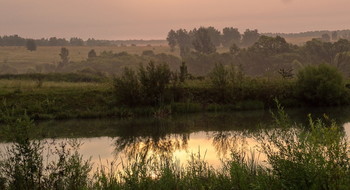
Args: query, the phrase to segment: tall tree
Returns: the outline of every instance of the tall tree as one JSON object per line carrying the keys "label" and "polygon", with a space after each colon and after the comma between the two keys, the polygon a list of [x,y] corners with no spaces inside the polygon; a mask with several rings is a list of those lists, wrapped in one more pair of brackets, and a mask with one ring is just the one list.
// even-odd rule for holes
{"label": "tall tree", "polygon": [[84,45],[84,41],[80,38],[74,37],[70,39],[70,45],[75,46],[83,46]]}
{"label": "tall tree", "polygon": [[326,42],[330,42],[330,38],[331,39],[329,35],[330,34],[325,33],[324,35],[323,33],[321,37],[322,41]]}
{"label": "tall tree", "polygon": [[210,27],[206,28],[213,44],[217,47],[221,45],[221,32],[213,27],[211,25]]}
{"label": "tall tree", "polygon": [[337,31],[333,31],[335,32],[332,32],[332,40],[335,41],[338,39],[338,35]]}
{"label": "tall tree", "polygon": [[221,38],[221,42],[224,47],[229,47],[233,44],[240,45],[241,35],[237,28],[229,27],[227,27],[223,29],[223,33]]}
{"label": "tall tree", "polygon": [[289,51],[289,46],[290,46],[286,41],[285,39],[279,36],[274,37],[264,36],[264,35],[259,38],[259,39],[254,45],[249,48],[249,50],[252,50],[256,52],[254,53],[259,53],[264,56],[270,56],[282,53],[285,53]]}
{"label": "tall tree", "polygon": [[208,54],[216,52],[216,48],[212,41],[210,36],[209,31],[207,28],[202,27],[195,31],[194,36],[193,43],[192,43],[195,50],[201,53]]}
{"label": "tall tree", "polygon": [[58,69],[61,69],[66,66],[69,62],[69,50],[67,48],[63,47],[62,46],[61,51],[59,55],[61,59],[61,61],[58,66]]}
{"label": "tall tree", "polygon": [[37,47],[36,43],[34,39],[27,39],[26,42],[26,46],[27,50],[32,51],[36,51]]}
{"label": "tall tree", "polygon": [[174,30],[170,30],[167,37],[168,44],[172,52],[175,50],[175,46],[177,45],[177,35],[175,31]]}
{"label": "tall tree", "polygon": [[189,33],[184,29],[180,29],[176,31],[177,41],[178,44],[180,49],[180,56],[183,57],[187,55],[189,53],[192,46],[191,41],[191,37]]}
{"label": "tall tree", "polygon": [[259,34],[257,29],[253,30],[247,29],[244,33],[242,37],[242,45],[246,47],[248,47],[252,45],[258,40],[260,35]]}

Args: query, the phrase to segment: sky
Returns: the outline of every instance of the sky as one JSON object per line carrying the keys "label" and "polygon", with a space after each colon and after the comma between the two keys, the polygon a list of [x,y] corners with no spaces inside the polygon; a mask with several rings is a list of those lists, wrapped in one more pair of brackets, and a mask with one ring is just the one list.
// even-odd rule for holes
{"label": "sky", "polygon": [[203,26],[213,26],[220,30],[226,26],[238,28],[243,33],[245,29],[257,29],[261,32],[291,33],[320,30],[333,30],[350,29],[350,21],[349,0],[0,0],[0,36],[17,34],[27,38],[46,38],[54,36],[67,38],[74,37],[116,40],[137,39],[165,39],[169,30],[183,28],[189,30]]}

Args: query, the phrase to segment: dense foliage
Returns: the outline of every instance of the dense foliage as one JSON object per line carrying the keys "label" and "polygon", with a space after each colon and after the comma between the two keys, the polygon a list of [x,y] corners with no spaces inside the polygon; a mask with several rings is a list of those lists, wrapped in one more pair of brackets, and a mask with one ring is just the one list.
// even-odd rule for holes
{"label": "dense foliage", "polygon": [[345,87],[344,80],[342,74],[334,67],[325,64],[321,64],[317,66],[307,66],[303,69],[298,72],[297,79],[296,89],[299,98],[308,103],[312,105],[336,105],[345,104],[348,100],[346,99],[347,95],[347,91]]}

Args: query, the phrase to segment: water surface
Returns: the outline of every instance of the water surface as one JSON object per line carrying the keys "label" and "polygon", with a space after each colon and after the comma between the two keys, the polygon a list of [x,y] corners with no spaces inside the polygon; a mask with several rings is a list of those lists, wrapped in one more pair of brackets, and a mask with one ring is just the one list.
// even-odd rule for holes
{"label": "water surface", "polygon": [[[95,165],[106,164],[114,160],[128,160],[127,158],[141,152],[147,152],[148,154],[169,155],[185,164],[192,153],[200,153],[202,157],[212,165],[216,167],[221,165],[221,160],[229,156],[230,148],[237,148],[243,145],[249,150],[255,150],[257,142],[249,135],[257,131],[258,128],[269,126],[273,121],[270,111],[243,111],[245,112],[221,113],[206,113],[183,115],[176,115],[169,118],[161,119],[149,118],[127,119],[102,119],[80,120],[48,121],[37,123],[38,137],[48,143],[54,141],[59,142],[68,139],[75,138],[84,144],[80,148],[80,153],[86,158],[90,158]],[[314,118],[321,117],[325,114],[332,118],[338,123],[343,126],[347,134],[350,134],[350,108],[326,108],[313,109],[309,108],[301,109],[290,109],[286,111],[294,122],[299,123],[307,123],[308,119],[307,115],[311,113]],[[8,143],[0,143],[2,149]]]}

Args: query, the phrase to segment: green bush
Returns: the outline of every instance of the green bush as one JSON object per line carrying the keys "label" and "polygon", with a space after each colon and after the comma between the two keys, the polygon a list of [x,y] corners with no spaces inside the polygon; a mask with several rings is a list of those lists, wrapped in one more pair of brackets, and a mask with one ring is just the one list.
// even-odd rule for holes
{"label": "green bush", "polygon": [[141,86],[141,91],[143,95],[144,99],[144,103],[148,105],[161,105],[164,101],[164,94],[167,87],[170,83],[171,72],[169,66],[166,64],[160,64],[156,65],[152,62],[149,62],[149,63],[146,68],[145,68],[141,65],[139,69],[138,75]]}
{"label": "green bush", "polygon": [[345,103],[346,99],[345,97],[347,93],[344,83],[343,77],[339,71],[334,67],[325,64],[321,64],[317,66],[308,66],[298,72],[297,78],[298,77],[297,81],[296,90],[298,97],[302,99],[306,103],[313,105],[337,105]]}
{"label": "green bush", "polygon": [[324,122],[320,119],[313,121],[309,115],[309,125],[305,126],[298,126],[292,122],[280,107],[278,114],[274,116],[275,122],[273,126],[275,128],[265,129],[259,133],[258,141],[261,145],[262,151],[267,157],[267,161],[271,168],[269,171],[279,189],[288,189],[292,190],[307,189],[348,189],[350,182],[350,154],[349,145],[343,129],[328,119]]}
{"label": "green bush", "polygon": [[[42,141],[33,138],[34,124],[27,115],[16,118],[10,117],[5,121],[6,127],[5,131],[12,143],[12,144],[7,147],[4,152],[0,152],[0,189],[20,189],[27,190],[31,189],[35,190],[46,189],[85,189],[88,185],[89,173],[91,170],[91,165],[90,160],[84,160],[78,151],[80,145],[77,141],[63,142],[59,144],[51,143],[46,147]],[[44,157],[44,149],[50,152]]]}
{"label": "green bush", "polygon": [[126,68],[125,68],[121,77],[118,77],[114,79],[114,86],[116,95],[116,99],[118,103],[123,104],[129,106],[135,106],[141,103],[141,94],[140,83],[137,75],[132,69]]}
{"label": "green bush", "polygon": [[137,73],[131,69],[125,68],[121,77],[117,77],[114,81],[114,85],[116,93],[117,103],[129,106],[146,105],[158,106],[164,103],[166,89],[170,83],[171,71],[167,64],[160,64],[156,65],[150,61],[146,68],[142,64],[139,68]]}

